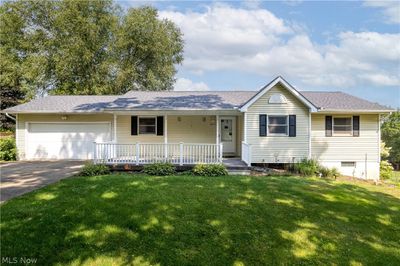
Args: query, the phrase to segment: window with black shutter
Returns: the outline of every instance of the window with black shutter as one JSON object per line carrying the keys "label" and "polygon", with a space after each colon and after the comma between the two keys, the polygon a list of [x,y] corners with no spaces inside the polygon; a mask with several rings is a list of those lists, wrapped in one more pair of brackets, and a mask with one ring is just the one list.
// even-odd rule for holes
{"label": "window with black shutter", "polygon": [[289,135],[288,134],[288,116],[284,115],[269,115],[268,118],[268,135],[285,136]]}
{"label": "window with black shutter", "polygon": [[156,118],[154,117],[139,117],[139,134],[156,134]]}

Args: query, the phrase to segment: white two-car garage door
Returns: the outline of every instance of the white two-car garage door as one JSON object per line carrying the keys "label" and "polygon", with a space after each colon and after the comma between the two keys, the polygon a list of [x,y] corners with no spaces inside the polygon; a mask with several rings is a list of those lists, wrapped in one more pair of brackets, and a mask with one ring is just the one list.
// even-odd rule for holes
{"label": "white two-car garage door", "polygon": [[101,122],[97,123],[73,123],[66,122],[62,123],[28,123],[26,139],[26,159],[93,159],[94,142],[105,142],[111,140],[110,128],[110,124]]}

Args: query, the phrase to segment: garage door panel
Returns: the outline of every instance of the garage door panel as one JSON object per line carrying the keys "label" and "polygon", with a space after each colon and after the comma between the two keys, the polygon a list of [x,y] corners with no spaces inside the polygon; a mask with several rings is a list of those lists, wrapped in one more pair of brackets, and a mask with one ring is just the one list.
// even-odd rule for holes
{"label": "garage door panel", "polygon": [[27,145],[27,158],[32,159],[93,159],[93,142],[104,142],[110,140],[110,131],[108,123],[95,123],[97,124],[83,123],[33,123],[28,126]]}

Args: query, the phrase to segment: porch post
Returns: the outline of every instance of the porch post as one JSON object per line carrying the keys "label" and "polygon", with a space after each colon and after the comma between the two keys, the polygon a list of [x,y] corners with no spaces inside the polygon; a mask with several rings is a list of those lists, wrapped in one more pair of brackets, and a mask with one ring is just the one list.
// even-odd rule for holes
{"label": "porch post", "polygon": [[166,114],[164,117],[164,156],[166,162],[168,158],[168,119]]}
{"label": "porch post", "polygon": [[216,146],[217,144],[216,150],[218,158],[219,161],[220,152],[221,153],[223,152],[219,149],[221,149],[219,143],[220,145],[220,137],[219,139],[220,131],[220,126],[219,115],[216,115]]}
{"label": "porch post", "polygon": [[117,143],[117,116],[114,112],[113,117],[113,142],[116,143]]}
{"label": "porch post", "polygon": [[[117,144],[117,116],[114,112],[113,117],[113,143],[116,144]],[[116,145],[112,145],[111,148],[112,152],[112,156],[117,159],[119,151],[118,150],[118,146]]]}
{"label": "porch post", "polygon": [[218,146],[219,142],[220,128],[219,129],[220,125],[219,120],[219,115],[216,115],[216,143]]}

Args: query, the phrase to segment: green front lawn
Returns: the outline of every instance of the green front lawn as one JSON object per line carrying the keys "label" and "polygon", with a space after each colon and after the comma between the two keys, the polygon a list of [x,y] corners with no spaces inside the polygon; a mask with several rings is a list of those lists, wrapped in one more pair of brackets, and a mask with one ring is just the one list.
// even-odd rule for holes
{"label": "green front lawn", "polygon": [[376,186],[361,182],[333,181],[295,177],[256,177],[236,176],[209,178],[186,176],[156,177],[123,174],[95,177],[81,177],[68,179],[1,205],[1,257],[37,258],[37,265],[131,265],[235,265],[310,264],[329,265],[333,264],[350,265],[400,265],[400,189]]}

